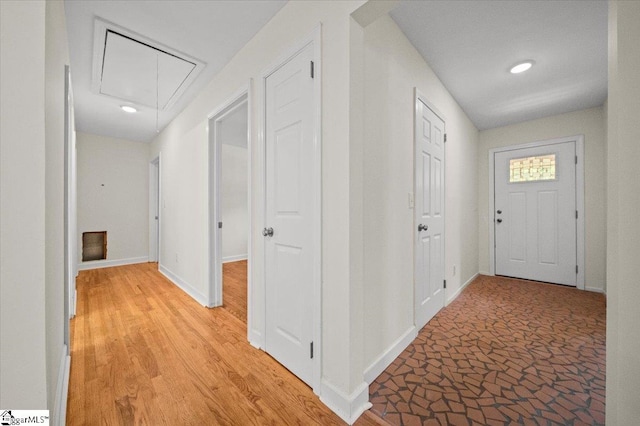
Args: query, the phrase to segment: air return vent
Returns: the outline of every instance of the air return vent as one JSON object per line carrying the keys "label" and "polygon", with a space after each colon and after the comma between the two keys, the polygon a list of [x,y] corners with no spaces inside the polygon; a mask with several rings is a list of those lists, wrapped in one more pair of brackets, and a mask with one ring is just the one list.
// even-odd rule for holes
{"label": "air return vent", "polygon": [[84,232],[82,235],[82,262],[87,261],[102,260],[107,258],[107,231],[100,231],[98,232]]}
{"label": "air return vent", "polygon": [[94,92],[136,104],[162,110],[170,108],[194,80],[204,66],[203,62],[118,26],[96,19],[95,23],[93,75],[92,88]]}

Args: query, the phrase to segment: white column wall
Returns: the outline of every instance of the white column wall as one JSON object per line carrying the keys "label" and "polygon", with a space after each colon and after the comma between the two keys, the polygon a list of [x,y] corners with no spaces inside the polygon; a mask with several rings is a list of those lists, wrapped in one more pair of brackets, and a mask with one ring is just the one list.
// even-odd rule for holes
{"label": "white column wall", "polygon": [[447,133],[445,177],[445,278],[447,282],[446,296],[449,301],[457,295],[460,288],[478,272],[477,253],[477,222],[469,219],[477,215],[476,180],[478,131],[421,56],[390,17],[385,15],[364,29],[364,62],[365,66],[364,99],[364,215],[364,280],[365,368],[375,370],[376,364],[414,324],[413,284],[414,244],[413,209],[409,208],[408,194],[414,190],[414,86],[445,116]]}

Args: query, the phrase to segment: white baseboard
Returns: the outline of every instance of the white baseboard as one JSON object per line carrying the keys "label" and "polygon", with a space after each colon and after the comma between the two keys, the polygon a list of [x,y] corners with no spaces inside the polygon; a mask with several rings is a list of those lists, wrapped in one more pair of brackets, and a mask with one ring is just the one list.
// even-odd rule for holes
{"label": "white baseboard", "polygon": [[480,271],[479,270],[478,275],[493,276],[495,275],[490,273],[491,272]]}
{"label": "white baseboard", "polygon": [[606,295],[606,293],[604,289],[597,287],[585,287],[585,290],[588,291],[594,292],[601,293]]}
{"label": "white baseboard", "polygon": [[52,424],[56,426],[64,426],[66,422],[66,414],[68,391],[70,368],[70,356],[67,355],[67,345],[63,345],[58,375],[58,379],[52,417],[53,421]]}
{"label": "white baseboard", "polygon": [[359,418],[361,414],[372,406],[369,400],[369,385],[364,382],[353,392],[348,396],[323,379],[320,400],[343,420],[351,426]]}
{"label": "white baseboard", "polygon": [[101,260],[82,262],[78,265],[78,270],[87,270],[119,266],[148,262],[148,256],[141,257],[129,258],[123,259],[105,260]]}
{"label": "white baseboard", "polygon": [[238,255],[228,256],[222,258],[222,263],[236,262],[237,261],[246,260],[248,259],[248,255],[246,254],[242,254]]}
{"label": "white baseboard", "polygon": [[476,273],[468,280],[463,284],[461,285],[459,289],[454,292],[451,296],[447,298],[446,305],[447,306],[457,298],[464,289],[480,275],[480,273]]}
{"label": "white baseboard", "polygon": [[417,336],[417,330],[414,324],[408,329],[380,355],[364,372],[364,381],[371,384],[404,350]]}
{"label": "white baseboard", "polygon": [[248,340],[251,345],[258,349],[260,349],[264,347],[264,342],[262,334],[256,330],[250,329],[248,333]]}
{"label": "white baseboard", "polygon": [[208,305],[207,297],[201,293],[189,284],[184,280],[168,269],[163,265],[159,264],[158,270],[168,279],[178,287],[203,306],[207,307]]}

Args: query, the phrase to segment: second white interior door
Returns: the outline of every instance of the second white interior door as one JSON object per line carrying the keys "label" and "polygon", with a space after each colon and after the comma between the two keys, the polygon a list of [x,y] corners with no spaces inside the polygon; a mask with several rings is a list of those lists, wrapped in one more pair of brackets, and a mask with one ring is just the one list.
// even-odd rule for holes
{"label": "second white interior door", "polygon": [[314,145],[314,87],[310,67],[314,52],[313,45],[309,45],[294,57],[266,78],[266,106],[266,219],[264,232],[265,244],[266,331],[265,339],[266,351],[306,383],[312,385],[313,373],[312,347],[313,331],[313,294],[314,272],[319,259],[314,247],[314,228],[319,211],[314,208]]}
{"label": "second white interior door", "polygon": [[416,102],[415,121],[415,192],[415,279],[415,322],[419,330],[444,306],[444,159],[445,150],[444,146],[445,122],[424,103],[419,98]]}

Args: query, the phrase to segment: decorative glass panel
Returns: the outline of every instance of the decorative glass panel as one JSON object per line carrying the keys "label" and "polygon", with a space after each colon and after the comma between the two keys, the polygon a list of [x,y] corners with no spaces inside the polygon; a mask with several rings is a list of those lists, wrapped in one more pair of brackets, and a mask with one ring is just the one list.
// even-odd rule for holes
{"label": "decorative glass panel", "polygon": [[556,154],[548,154],[539,156],[511,159],[510,162],[510,172],[509,183],[527,182],[553,180],[556,179]]}

